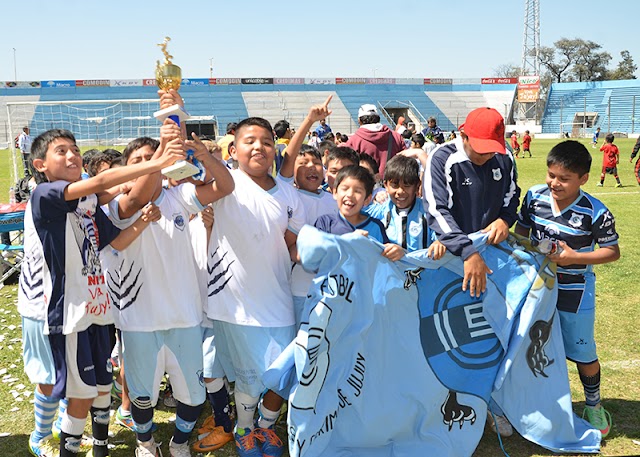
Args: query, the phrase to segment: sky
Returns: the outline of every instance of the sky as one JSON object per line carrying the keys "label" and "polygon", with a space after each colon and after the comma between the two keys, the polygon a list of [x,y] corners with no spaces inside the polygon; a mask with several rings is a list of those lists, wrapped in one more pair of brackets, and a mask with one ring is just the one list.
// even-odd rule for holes
{"label": "sky", "polygon": [[[207,0],[174,1],[160,0],[61,0],[55,1],[33,0],[10,9],[3,8],[3,38],[0,42],[0,81],[13,81],[15,72],[19,81],[83,79],[140,79],[153,77],[156,60],[163,58],[158,44],[168,35],[172,38],[167,48],[186,78],[209,78],[211,63],[214,77],[287,77],[476,78],[495,76],[500,65],[520,65],[522,56],[525,0],[451,0],[447,1],[415,0],[396,1],[370,0],[276,0],[271,2],[260,0],[231,1]],[[629,50],[636,64],[640,67],[640,42],[637,38],[637,5],[635,0],[540,0],[540,41],[543,46],[551,46],[559,38],[580,38],[598,43],[612,55],[611,68],[616,65],[623,50]]]}

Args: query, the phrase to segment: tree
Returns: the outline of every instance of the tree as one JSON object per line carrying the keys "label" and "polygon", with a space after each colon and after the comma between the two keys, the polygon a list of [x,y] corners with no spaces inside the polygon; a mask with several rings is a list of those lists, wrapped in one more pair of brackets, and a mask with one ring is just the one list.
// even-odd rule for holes
{"label": "tree", "polygon": [[503,64],[498,67],[493,71],[494,77],[501,78],[516,78],[522,75],[521,68],[516,66],[512,64]]}
{"label": "tree", "polygon": [[556,82],[573,81],[592,81],[604,79],[607,75],[607,66],[612,58],[608,52],[598,51],[602,46],[594,42],[581,39],[572,39],[562,38],[554,43],[554,47],[540,47],[538,59],[540,63],[552,75]]}
{"label": "tree", "polygon": [[607,52],[596,52],[602,47],[598,44],[592,41],[576,40],[580,42],[577,49],[575,62],[572,71],[573,76],[576,80],[581,82],[586,81],[600,81],[606,79],[607,73],[607,67],[611,59],[611,55]]}
{"label": "tree", "polygon": [[632,79],[636,79],[635,72],[638,67],[636,66],[630,53],[627,49],[620,52],[621,60],[618,64],[617,68],[609,73],[608,78],[613,80]]}

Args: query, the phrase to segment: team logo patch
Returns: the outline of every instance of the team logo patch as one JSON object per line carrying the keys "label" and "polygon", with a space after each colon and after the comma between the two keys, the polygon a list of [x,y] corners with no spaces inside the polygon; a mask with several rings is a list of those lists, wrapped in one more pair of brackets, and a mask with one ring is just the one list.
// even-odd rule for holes
{"label": "team logo patch", "polygon": [[493,179],[496,181],[498,181],[502,179],[502,175],[500,167],[496,169],[492,169],[493,175]]}
{"label": "team logo patch", "polygon": [[461,185],[464,186],[471,186],[472,184],[472,182],[470,178],[469,177],[465,177]]}
{"label": "team logo patch", "polygon": [[287,206],[287,211],[288,219],[291,219],[293,215],[293,209],[289,206]]}
{"label": "team logo patch", "polygon": [[185,227],[185,220],[182,214],[177,213],[172,216],[174,223],[174,225],[178,230],[183,231]]}
{"label": "team logo patch", "polygon": [[569,224],[574,227],[578,227],[582,225],[582,220],[583,222],[584,215],[580,215],[573,212],[569,221]]}
{"label": "team logo patch", "polygon": [[551,236],[555,236],[560,234],[560,231],[557,225],[553,224],[550,224],[545,227],[545,231],[551,235]]}
{"label": "team logo patch", "polygon": [[420,234],[422,228],[422,224],[420,222],[416,221],[412,221],[409,225],[409,231],[410,235],[414,237],[418,237]]}

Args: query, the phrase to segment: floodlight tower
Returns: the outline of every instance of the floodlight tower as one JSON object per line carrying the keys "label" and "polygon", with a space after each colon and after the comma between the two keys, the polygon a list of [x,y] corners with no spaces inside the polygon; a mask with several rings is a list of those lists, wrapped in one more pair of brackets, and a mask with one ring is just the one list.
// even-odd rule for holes
{"label": "floodlight tower", "polygon": [[[522,54],[521,75],[526,76],[540,76],[539,52],[540,48],[540,9],[539,0],[525,0],[525,7]],[[537,109],[538,105],[537,101],[532,103],[519,103],[521,117],[525,120],[537,120]]]}

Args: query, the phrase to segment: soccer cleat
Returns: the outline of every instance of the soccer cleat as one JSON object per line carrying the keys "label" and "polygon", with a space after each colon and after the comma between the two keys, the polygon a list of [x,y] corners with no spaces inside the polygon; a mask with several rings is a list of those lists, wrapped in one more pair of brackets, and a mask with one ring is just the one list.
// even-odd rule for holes
{"label": "soccer cleat", "polygon": [[623,187],[621,183],[617,183],[615,186],[616,188],[620,188]]}
{"label": "soccer cleat", "polygon": [[494,415],[488,412],[488,421],[492,429],[495,433],[499,433],[503,437],[510,437],[513,433],[513,427],[505,416],[495,415],[495,421],[494,419]]}
{"label": "soccer cleat", "polygon": [[284,445],[283,441],[279,438],[275,432],[273,424],[270,428],[262,428],[256,427],[254,432],[263,443],[262,448],[262,452],[264,457],[278,457],[282,456],[284,449]]}
{"label": "soccer cleat", "polygon": [[116,386],[115,382],[112,382],[111,393],[111,397],[116,400],[122,400],[122,390],[120,387],[120,389]]}
{"label": "soccer cleat", "polygon": [[38,457],[59,457],[59,450],[54,447],[51,442],[53,437],[50,435],[36,442],[32,441],[31,438],[34,434],[32,432],[29,442],[29,450],[32,455]]}
{"label": "soccer cleat", "polygon": [[213,416],[214,415],[211,415],[206,418],[202,425],[198,430],[198,435],[205,435],[213,431],[216,427],[215,420]]}
{"label": "soccer cleat", "polygon": [[183,443],[179,444],[174,443],[172,438],[169,444],[169,451],[171,457],[191,457],[191,453],[189,447],[188,442]]}
{"label": "soccer cleat", "polygon": [[176,408],[177,406],[177,401],[174,397],[171,389],[166,389],[164,393],[163,403],[166,407],[171,408]]}
{"label": "soccer cleat", "polygon": [[612,421],[610,413],[603,407],[599,405],[595,407],[586,407],[583,413],[583,419],[586,414],[588,422],[601,432],[603,439],[607,437],[610,431]]}
{"label": "soccer cleat", "polygon": [[[116,411],[114,423],[124,427],[135,433],[135,425],[131,415],[122,415],[120,407]],[[152,423],[151,432],[154,432],[158,429],[157,424]]]}
{"label": "soccer cleat", "polygon": [[234,437],[233,433],[229,432],[225,432],[223,426],[217,426],[193,445],[192,448],[194,452],[205,453],[213,451],[222,447],[229,442],[233,441]]}
{"label": "soccer cleat", "polygon": [[599,183],[595,186],[599,187],[603,187],[603,183]]}
{"label": "soccer cleat", "polygon": [[234,436],[236,447],[239,457],[264,457],[260,445],[257,441],[259,439],[255,431],[248,428],[236,428]]}
{"label": "soccer cleat", "polygon": [[160,445],[156,443],[153,437],[150,441],[146,442],[137,441],[137,447],[135,451],[135,457],[163,457],[162,453],[160,449]]}

